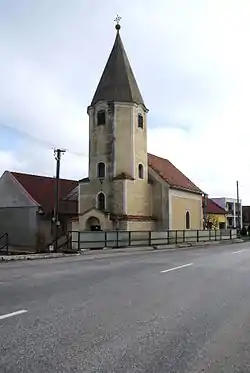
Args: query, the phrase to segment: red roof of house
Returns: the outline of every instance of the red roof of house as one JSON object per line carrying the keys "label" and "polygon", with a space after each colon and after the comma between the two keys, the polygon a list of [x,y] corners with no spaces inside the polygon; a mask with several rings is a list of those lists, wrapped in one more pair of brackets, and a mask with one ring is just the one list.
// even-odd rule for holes
{"label": "red roof of house", "polygon": [[[47,212],[51,212],[54,207],[55,195],[55,186],[56,180],[55,178],[35,175],[15,172],[11,172],[12,176],[19,182],[32,198]],[[59,196],[61,200],[73,189],[78,185],[78,181],[64,179],[60,179]]]}
{"label": "red roof of house", "polygon": [[[207,203],[206,212],[212,214],[221,214],[225,215],[227,213],[226,210],[225,210],[215,202],[211,199],[207,198]],[[203,205],[204,203],[204,196],[203,198]]]}
{"label": "red roof of house", "polygon": [[179,189],[201,194],[203,193],[198,187],[179,170],[168,160],[154,155],[152,154],[148,154],[148,165],[163,179],[173,188]]}

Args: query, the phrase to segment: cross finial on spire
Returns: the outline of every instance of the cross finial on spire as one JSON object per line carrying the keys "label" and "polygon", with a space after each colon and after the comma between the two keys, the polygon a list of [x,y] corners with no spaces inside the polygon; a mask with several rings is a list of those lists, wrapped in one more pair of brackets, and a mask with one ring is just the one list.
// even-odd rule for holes
{"label": "cross finial on spire", "polygon": [[121,17],[118,15],[117,15],[114,21],[116,22],[116,26],[115,27],[117,31],[119,31],[121,27],[120,25]]}

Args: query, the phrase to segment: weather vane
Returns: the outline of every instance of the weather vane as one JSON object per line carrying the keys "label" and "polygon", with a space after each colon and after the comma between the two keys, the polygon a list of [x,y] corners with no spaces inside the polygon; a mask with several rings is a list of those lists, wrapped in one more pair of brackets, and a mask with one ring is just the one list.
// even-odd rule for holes
{"label": "weather vane", "polygon": [[114,21],[116,22],[116,26],[115,26],[118,31],[121,27],[120,25],[121,17],[118,15],[117,15]]}

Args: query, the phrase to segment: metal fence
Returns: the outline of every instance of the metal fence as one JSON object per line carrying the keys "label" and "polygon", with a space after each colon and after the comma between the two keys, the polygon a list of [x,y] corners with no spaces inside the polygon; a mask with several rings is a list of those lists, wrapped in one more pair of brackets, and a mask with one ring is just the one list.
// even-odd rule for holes
{"label": "metal fence", "polygon": [[230,240],[237,238],[237,229],[232,229],[230,230],[170,230],[162,232],[142,231],[86,231],[74,231],[70,232],[70,236],[71,248],[75,250],[88,249],[117,248],[121,248],[141,246],[151,246],[166,245],[186,243],[211,241]]}
{"label": "metal fence", "polygon": [[3,233],[5,234],[0,235],[0,256],[2,253],[2,255],[6,254],[8,255],[9,251],[8,253],[9,245],[9,240],[8,233]]}

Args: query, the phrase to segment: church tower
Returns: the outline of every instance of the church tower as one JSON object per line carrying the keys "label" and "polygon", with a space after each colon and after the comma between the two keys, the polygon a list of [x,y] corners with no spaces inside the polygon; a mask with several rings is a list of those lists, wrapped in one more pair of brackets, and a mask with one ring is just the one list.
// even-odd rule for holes
{"label": "church tower", "polygon": [[[125,51],[120,34],[119,16],[116,25],[116,36],[114,44],[91,103],[88,108],[89,122],[89,178],[80,184],[80,215],[95,219],[100,220],[101,229],[139,230],[144,229],[149,230],[145,221],[149,221],[151,213],[150,188],[148,181],[147,136],[147,110]],[[90,229],[86,219],[82,219],[81,229]],[[102,219],[100,213],[104,215]],[[86,227],[82,227],[86,222]]]}

